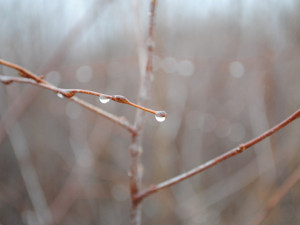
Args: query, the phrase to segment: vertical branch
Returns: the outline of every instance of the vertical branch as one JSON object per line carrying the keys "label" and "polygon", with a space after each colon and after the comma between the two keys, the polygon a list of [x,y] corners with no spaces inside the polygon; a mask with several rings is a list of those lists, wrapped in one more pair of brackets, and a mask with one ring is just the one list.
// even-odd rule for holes
{"label": "vertical branch", "polygon": [[17,123],[11,131],[6,131],[13,150],[15,154],[18,164],[20,168],[21,175],[26,189],[28,193],[28,196],[32,204],[35,215],[35,218],[38,224],[50,223],[51,224],[53,223],[53,219],[51,213],[47,204],[46,198],[38,177],[38,174],[31,160],[30,152],[24,135],[22,130]]}
{"label": "vertical branch", "polygon": [[[131,225],[141,225],[141,202],[135,197],[139,191],[141,186],[142,172],[142,166],[140,163],[140,156],[142,152],[142,148],[141,145],[143,129],[144,118],[145,112],[138,110],[136,111],[135,124],[136,134],[132,134],[132,141],[129,149],[131,157],[130,176],[130,187],[132,203],[131,214]],[[138,104],[146,105],[147,99],[148,101],[151,85],[151,81],[153,77],[153,69],[152,62],[154,46],[153,32],[154,28],[154,19],[156,4],[156,0],[151,0],[150,7],[150,22],[149,26],[148,35],[147,45],[146,47],[141,38],[141,33],[139,32],[139,28],[136,24],[135,29],[138,46],[138,55],[140,67],[140,74],[141,80],[139,94]],[[139,23],[139,18],[136,16],[136,23]]]}

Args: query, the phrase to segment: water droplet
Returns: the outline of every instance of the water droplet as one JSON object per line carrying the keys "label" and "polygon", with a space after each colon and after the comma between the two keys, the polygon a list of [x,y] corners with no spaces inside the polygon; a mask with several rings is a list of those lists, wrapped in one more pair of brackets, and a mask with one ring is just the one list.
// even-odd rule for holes
{"label": "water droplet", "polygon": [[157,116],[157,114],[155,117],[158,122],[162,122],[165,121],[166,118],[161,116]]}
{"label": "water droplet", "polygon": [[162,122],[165,121],[166,117],[166,112],[164,111],[158,111],[157,113],[156,111],[155,117],[158,122]]}
{"label": "water droplet", "polygon": [[65,98],[64,97],[63,94],[59,93],[57,93],[57,96],[61,99]]}
{"label": "water droplet", "polygon": [[100,96],[99,99],[100,102],[104,104],[109,102],[111,100],[105,96]]}

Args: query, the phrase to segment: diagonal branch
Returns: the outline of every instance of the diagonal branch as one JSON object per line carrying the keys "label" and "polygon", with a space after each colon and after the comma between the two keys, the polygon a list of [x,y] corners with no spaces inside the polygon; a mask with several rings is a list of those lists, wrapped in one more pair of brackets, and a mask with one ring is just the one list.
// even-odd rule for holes
{"label": "diagonal branch", "polygon": [[300,179],[300,167],[298,167],[288,178],[273,195],[269,200],[264,210],[255,217],[254,218],[249,224],[250,225],[258,225],[262,223],[263,221],[271,212],[278,204],[287,193],[292,189],[294,185],[298,183]]}
{"label": "diagonal branch", "polygon": [[31,84],[37,86],[56,92],[62,95],[58,95],[61,97],[65,96],[66,97],[70,100],[74,102],[91,111],[92,111],[117,124],[129,131],[130,133],[135,134],[136,132],[133,126],[123,117],[118,117],[91,104],[73,95],[76,94],[65,90],[68,90],[66,89],[61,89],[43,80],[39,83],[31,79],[26,78],[22,78],[5,76],[0,75],[0,81],[5,84],[9,84],[13,82],[18,82]]}
{"label": "diagonal branch", "polygon": [[[67,89],[59,88],[49,83],[42,79],[36,80],[35,79],[39,78],[36,76],[31,76],[35,74],[33,74],[29,73],[31,77],[35,77],[33,78],[23,78],[0,75],[0,82],[1,82],[7,85],[12,83],[15,82],[31,84],[37,86],[53,91],[60,95],[59,96],[68,98],[72,97],[77,93],[92,95],[100,97],[100,101],[104,99],[107,99],[107,101],[112,100],[119,103],[126,104],[127,104],[136,108],[146,111],[155,115],[159,115],[162,117],[166,117],[166,112],[162,111],[157,111],[141,106],[130,101],[125,97],[121,95],[109,95],[98,92],[88,90],[78,89]],[[1,61],[0,59],[0,63],[1,65]]]}
{"label": "diagonal branch", "polygon": [[300,108],[297,111],[281,122],[275,126],[264,133],[253,139],[243,144],[241,144],[237,147],[205,163],[177,176],[165,181],[160,183],[156,185],[152,185],[148,188],[138,193],[135,198],[140,201],[146,197],[158,191],[174,185],[199,173],[200,173],[221,162],[243,152],[247,149],[260,142],[266,138],[270,136],[298,118],[300,117]]}
{"label": "diagonal branch", "polygon": [[0,64],[1,64],[8,67],[15,69],[15,70],[19,71],[19,74],[21,77],[30,78],[38,83],[43,82],[43,80],[39,77],[36,75],[32,73],[26,69],[20,66],[4,60],[0,59]]}
{"label": "diagonal branch", "polygon": [[[53,52],[50,57],[45,63],[40,66],[40,74],[44,74],[50,70],[60,65],[62,60],[73,46],[81,35],[93,25],[97,19],[99,13],[97,5],[100,3],[101,7],[106,5],[107,1],[94,0],[84,14],[68,32],[62,41],[58,45]],[[28,88],[23,91],[21,95],[12,102],[6,111],[3,115],[0,122],[0,144],[4,139],[6,135],[5,130],[10,130],[13,126],[16,121],[24,112],[30,104],[34,99],[37,94],[39,89],[32,89]]]}
{"label": "diagonal branch", "polygon": [[59,97],[66,97],[86,108],[112,121],[126,129],[134,135],[136,134],[136,131],[131,124],[123,117],[119,118],[79,98],[74,96],[76,93],[80,93],[98,96],[100,99],[108,101],[111,100],[118,102],[118,103],[127,104],[137,108],[151,113],[157,115],[161,117],[166,117],[166,113],[163,111],[156,111],[139,105],[131,102],[126,97],[119,95],[109,95],[101,93],[88,90],[78,89],[65,89],[59,88],[53,85],[46,81],[41,77],[20,66],[10,62],[0,59],[0,64],[14,69],[18,71],[21,78],[17,77],[12,77],[8,76],[0,75],[0,81],[7,85],[13,82],[17,82],[30,84],[44,88],[53,91],[57,93]]}

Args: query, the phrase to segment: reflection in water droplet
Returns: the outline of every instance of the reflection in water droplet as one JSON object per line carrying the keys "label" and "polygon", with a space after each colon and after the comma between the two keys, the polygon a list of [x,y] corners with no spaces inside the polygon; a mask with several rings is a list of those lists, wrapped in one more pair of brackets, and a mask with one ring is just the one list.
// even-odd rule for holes
{"label": "reflection in water droplet", "polygon": [[109,102],[110,100],[110,99],[104,96],[100,96],[99,99],[100,102],[104,104]]}
{"label": "reflection in water droplet", "polygon": [[157,114],[155,117],[158,122],[162,122],[165,121],[166,118],[161,116],[157,116]]}
{"label": "reflection in water droplet", "polygon": [[162,122],[165,121],[166,117],[166,112],[164,111],[158,111],[157,113],[156,111],[155,117],[158,122]]}
{"label": "reflection in water droplet", "polygon": [[64,97],[63,94],[59,93],[57,93],[57,96],[61,99],[65,98]]}

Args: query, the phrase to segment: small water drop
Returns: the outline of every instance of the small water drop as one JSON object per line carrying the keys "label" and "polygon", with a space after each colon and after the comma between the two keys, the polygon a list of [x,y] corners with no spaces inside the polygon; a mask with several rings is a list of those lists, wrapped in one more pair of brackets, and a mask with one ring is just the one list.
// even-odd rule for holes
{"label": "small water drop", "polygon": [[109,102],[110,100],[110,99],[104,96],[100,96],[99,99],[100,102],[104,104]]}
{"label": "small water drop", "polygon": [[165,121],[166,117],[166,112],[164,111],[158,111],[157,113],[156,111],[155,118],[158,122],[162,122]]}
{"label": "small water drop", "polygon": [[64,97],[63,94],[59,93],[57,93],[57,96],[61,99],[65,98]]}
{"label": "small water drop", "polygon": [[165,121],[166,118],[161,116],[157,116],[157,114],[155,117],[158,122],[162,122]]}

